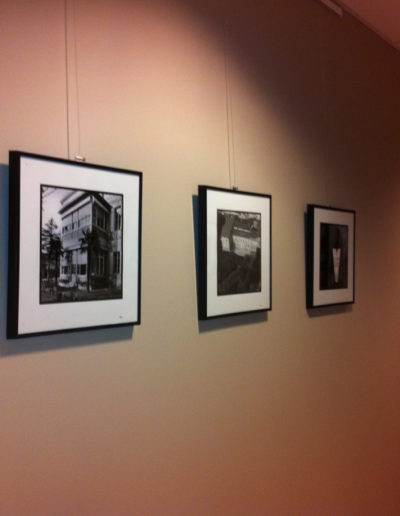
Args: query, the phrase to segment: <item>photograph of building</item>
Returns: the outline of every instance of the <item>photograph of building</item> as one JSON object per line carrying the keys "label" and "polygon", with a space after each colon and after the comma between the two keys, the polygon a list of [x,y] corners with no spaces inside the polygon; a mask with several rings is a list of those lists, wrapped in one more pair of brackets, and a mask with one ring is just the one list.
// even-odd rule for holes
{"label": "photograph of building", "polygon": [[122,298],[123,195],[72,189],[41,185],[41,211],[42,215],[41,236],[40,303],[47,303]]}

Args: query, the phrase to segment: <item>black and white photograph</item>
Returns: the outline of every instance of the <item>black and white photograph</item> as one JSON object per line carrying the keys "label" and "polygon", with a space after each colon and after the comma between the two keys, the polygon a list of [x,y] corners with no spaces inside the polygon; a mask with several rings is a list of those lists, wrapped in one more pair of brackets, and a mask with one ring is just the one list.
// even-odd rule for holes
{"label": "black and white photograph", "polygon": [[261,311],[271,310],[271,195],[240,191],[200,185],[198,202],[199,210],[198,240],[199,262],[198,287],[198,305],[199,319],[205,319]]}
{"label": "black and white photograph", "polygon": [[348,263],[348,226],[337,224],[320,223],[320,290],[339,289],[348,288],[348,273],[347,269]]}
{"label": "black and white photograph", "polygon": [[217,235],[218,241],[217,262],[217,273],[218,295],[227,295],[261,291],[261,214],[226,210],[217,210]]}
{"label": "black and white photograph", "polygon": [[122,223],[123,203],[123,195],[92,191],[78,190],[57,187],[53,185],[41,185],[40,192],[41,196],[40,267],[40,303],[54,303],[74,301],[85,301],[122,298],[122,265],[123,227]]}
{"label": "black and white photograph", "polygon": [[9,151],[9,233],[7,337],[14,338],[89,329],[140,324],[142,172],[17,151]]}
{"label": "black and white photograph", "polygon": [[355,211],[315,205],[308,205],[307,211],[306,266],[306,308],[310,308],[340,304],[354,303],[354,273],[355,241]]}

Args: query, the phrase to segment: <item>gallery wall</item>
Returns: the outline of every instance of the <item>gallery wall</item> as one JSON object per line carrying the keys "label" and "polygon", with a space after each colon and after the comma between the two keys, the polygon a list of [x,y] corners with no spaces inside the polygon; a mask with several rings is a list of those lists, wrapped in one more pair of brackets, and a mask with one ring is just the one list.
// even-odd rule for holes
{"label": "gallery wall", "polygon": [[[5,516],[121,516],[378,515],[399,515],[400,421],[400,376],[398,315],[400,308],[400,235],[397,226],[400,214],[400,54],[347,14],[340,19],[315,0],[226,2],[187,0],[116,1],[106,0],[44,0],[40,2],[0,0],[0,240],[0,515]],[[6,316],[8,209],[8,151],[14,149],[71,159],[81,154],[88,162],[143,171],[142,320],[139,326],[6,340]],[[200,184],[272,194],[272,311],[265,315],[251,315],[197,322],[194,201]],[[308,202],[356,210],[356,302],[352,306],[305,310],[304,214]]]}

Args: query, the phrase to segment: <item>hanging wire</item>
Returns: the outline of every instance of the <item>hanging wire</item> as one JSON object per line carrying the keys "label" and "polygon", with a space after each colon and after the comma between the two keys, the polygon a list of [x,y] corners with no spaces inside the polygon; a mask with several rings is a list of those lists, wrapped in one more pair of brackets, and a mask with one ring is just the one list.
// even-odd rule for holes
{"label": "hanging wire", "polygon": [[80,109],[80,96],[78,76],[78,48],[77,44],[76,21],[76,4],[75,0],[71,0],[72,2],[72,8],[73,33],[74,53],[75,75],[76,103],[77,121],[78,150],[78,154],[74,157],[81,162],[85,160],[81,155],[81,132]]}
{"label": "hanging wire", "polygon": [[228,166],[229,188],[237,189],[236,182],[235,159],[233,129],[232,102],[231,84],[229,70],[229,31],[228,22],[226,18],[225,22],[224,41],[224,57],[225,79],[226,110],[227,137],[228,157]]}
{"label": "hanging wire", "polygon": [[[72,84],[74,85],[75,95],[76,128],[77,140],[77,154],[73,157],[79,161],[85,161],[85,159],[81,154],[81,131],[80,108],[80,98],[78,74],[78,50],[76,24],[76,7],[75,0],[64,0],[65,28],[65,62],[66,84],[66,102],[67,142],[67,149],[68,159],[71,159],[71,119],[72,99],[71,92]],[[71,72],[75,76],[71,80]]]}
{"label": "hanging wire", "polygon": [[69,80],[68,82],[69,74],[69,67],[68,60],[69,62],[68,45],[68,8],[67,4],[68,0],[64,0],[64,12],[65,34],[65,70],[66,92],[66,121],[67,143],[67,159],[70,159],[70,118],[69,113],[70,109],[69,88]]}
{"label": "hanging wire", "polygon": [[[322,143],[324,151],[324,158],[326,159],[328,152],[328,140],[327,142],[328,135],[327,131],[328,123],[328,110],[327,87],[327,81],[325,63],[325,57],[326,55],[324,43],[324,32],[322,29],[322,14],[318,12],[318,22],[317,27],[319,38],[319,45],[320,53],[319,51],[320,67],[320,79],[322,102],[322,123],[324,128],[323,131],[323,141]],[[326,205],[329,206],[329,197],[328,178],[329,172],[327,168],[324,164],[323,179],[324,187],[325,191]]]}

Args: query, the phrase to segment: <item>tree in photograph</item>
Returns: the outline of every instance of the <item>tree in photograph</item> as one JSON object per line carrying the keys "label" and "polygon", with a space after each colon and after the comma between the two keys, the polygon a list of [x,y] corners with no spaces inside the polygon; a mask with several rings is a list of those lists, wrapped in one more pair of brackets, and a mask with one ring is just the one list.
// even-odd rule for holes
{"label": "tree in photograph", "polygon": [[83,235],[80,239],[81,244],[80,248],[81,252],[87,252],[87,291],[92,290],[91,280],[91,276],[92,264],[94,254],[98,253],[100,249],[100,245],[98,232],[95,228],[91,229],[82,229],[82,235]]}
{"label": "tree in photograph", "polygon": [[[57,286],[60,273],[60,258],[64,253],[61,238],[59,232],[56,230],[59,228],[52,217],[44,226],[41,233],[42,253],[47,256],[47,275],[49,279],[53,275],[55,284]],[[53,274],[51,274],[52,270]]]}

